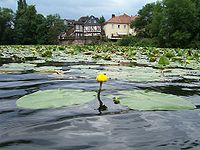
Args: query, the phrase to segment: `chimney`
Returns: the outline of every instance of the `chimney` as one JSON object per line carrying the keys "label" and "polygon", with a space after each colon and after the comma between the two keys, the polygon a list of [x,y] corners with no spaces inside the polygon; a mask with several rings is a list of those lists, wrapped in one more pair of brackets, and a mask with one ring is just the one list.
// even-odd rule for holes
{"label": "chimney", "polygon": [[116,17],[115,16],[115,14],[112,14],[112,18]]}

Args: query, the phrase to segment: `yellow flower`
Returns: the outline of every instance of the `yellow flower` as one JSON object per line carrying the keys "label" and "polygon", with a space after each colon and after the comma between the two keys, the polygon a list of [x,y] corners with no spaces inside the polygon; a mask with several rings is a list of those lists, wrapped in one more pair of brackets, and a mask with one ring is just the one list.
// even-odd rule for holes
{"label": "yellow flower", "polygon": [[190,61],[188,60],[186,60],[186,64],[190,64]]}
{"label": "yellow flower", "polygon": [[104,74],[99,74],[96,78],[97,81],[100,82],[106,82],[108,80],[108,76]]}

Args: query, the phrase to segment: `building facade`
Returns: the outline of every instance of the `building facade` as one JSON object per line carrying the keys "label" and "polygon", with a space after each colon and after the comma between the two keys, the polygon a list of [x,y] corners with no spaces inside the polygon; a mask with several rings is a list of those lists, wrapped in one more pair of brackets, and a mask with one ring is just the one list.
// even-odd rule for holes
{"label": "building facade", "polygon": [[119,16],[115,16],[113,13],[112,18],[105,22],[104,27],[105,34],[108,39],[119,39],[123,37],[123,36],[130,35],[136,35],[136,34],[135,30],[130,28],[130,25],[132,21],[137,17],[135,16],[130,16],[126,14],[121,15]]}
{"label": "building facade", "polygon": [[93,16],[85,16],[87,17],[82,17],[77,21],[73,21],[73,24],[69,24],[71,25],[71,28],[68,28],[68,30],[62,33],[59,38],[61,39],[65,39],[72,38],[78,39],[90,37],[98,37],[102,36],[103,31],[102,29],[102,25],[99,20],[99,19]]}

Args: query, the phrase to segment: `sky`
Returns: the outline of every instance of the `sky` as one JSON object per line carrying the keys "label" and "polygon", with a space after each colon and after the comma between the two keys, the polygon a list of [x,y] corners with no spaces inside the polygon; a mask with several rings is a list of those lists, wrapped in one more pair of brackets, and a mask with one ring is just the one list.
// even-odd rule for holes
{"label": "sky", "polygon": [[[38,12],[44,15],[54,14],[58,14],[64,19],[77,19],[81,17],[82,16],[87,16],[93,15],[97,17],[103,16],[107,19],[111,18],[112,13],[113,14],[118,15],[126,13],[126,14],[131,15],[136,15],[138,11],[139,10],[147,3],[155,2],[158,0],[26,0],[29,5],[35,5]],[[13,9],[15,11],[17,7],[17,0],[0,0],[0,7],[4,7]]]}

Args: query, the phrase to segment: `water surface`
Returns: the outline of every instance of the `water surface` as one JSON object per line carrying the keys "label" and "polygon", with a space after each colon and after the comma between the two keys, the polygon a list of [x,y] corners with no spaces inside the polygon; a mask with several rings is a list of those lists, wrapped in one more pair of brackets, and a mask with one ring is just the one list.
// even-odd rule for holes
{"label": "water surface", "polygon": [[[139,111],[129,110],[125,107],[118,105],[114,105],[109,99],[103,99],[104,103],[108,106],[108,110],[99,115],[97,110],[98,106],[97,99],[84,105],[66,107],[55,109],[31,110],[20,109],[16,107],[16,100],[23,96],[40,90],[62,88],[93,90],[98,89],[98,83],[96,83],[95,78],[85,79],[74,73],[69,73],[69,76],[63,77],[42,73],[30,73],[0,74],[0,149],[11,150],[33,150],[37,149],[46,150],[108,150],[116,150],[120,149],[129,150],[184,150],[188,149],[195,150],[200,150],[200,110],[164,111]],[[147,89],[177,95],[192,101],[197,105],[200,105],[200,82],[177,81],[171,82],[151,82],[145,83],[131,82],[116,80],[108,80],[110,81],[103,85],[104,89],[103,95],[115,92],[119,90],[134,89]],[[64,68],[71,68],[68,66],[61,66]],[[74,74],[75,78],[71,78]]]}

